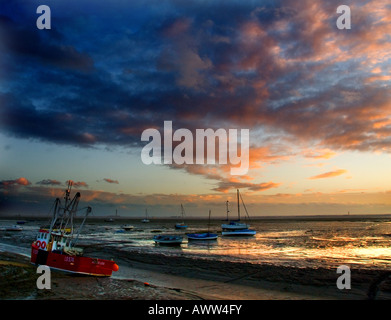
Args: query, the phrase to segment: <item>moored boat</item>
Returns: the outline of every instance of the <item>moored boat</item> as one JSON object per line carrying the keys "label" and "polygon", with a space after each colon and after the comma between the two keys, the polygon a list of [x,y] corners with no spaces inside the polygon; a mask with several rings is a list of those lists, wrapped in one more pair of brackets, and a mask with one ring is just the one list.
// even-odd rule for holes
{"label": "moored boat", "polygon": [[209,210],[208,227],[208,231],[205,233],[197,233],[187,234],[188,239],[191,240],[215,240],[219,237],[217,236],[219,235],[212,233],[209,232],[210,222],[211,210]]}
{"label": "moored boat", "polygon": [[112,260],[94,258],[83,256],[83,249],[75,246],[86,219],[88,215],[91,211],[91,207],[87,207],[85,216],[80,226],[79,226],[77,235],[75,237],[73,221],[81,195],[78,191],[72,200],[70,200],[70,195],[72,183],[70,180],[65,195],[65,203],[63,207],[59,198],[56,199],[54,207],[52,220],[49,229],[40,228],[38,234],[37,239],[31,244],[31,263],[38,265],[46,265],[51,268],[67,272],[97,276],[111,276],[113,271],[118,271],[118,265]]}
{"label": "moored boat", "polygon": [[187,234],[188,239],[191,240],[215,240],[219,237],[218,236],[217,234],[206,232],[208,233],[199,233]]}
{"label": "moored boat", "polygon": [[188,227],[186,223],[185,225],[184,218],[185,213],[182,203],[181,206],[181,213],[183,221],[184,222],[178,223],[176,223],[175,226],[176,229],[186,229]]}
{"label": "moored boat", "polygon": [[182,236],[172,235],[157,235],[153,237],[153,239],[157,244],[172,245],[179,245],[182,243],[183,239],[183,237]]}
{"label": "moored boat", "polygon": [[133,227],[135,226],[129,225],[123,225],[120,227],[126,231],[129,231],[135,228]]}
{"label": "moored boat", "polygon": [[146,208],[146,217],[140,221],[143,223],[149,223],[150,221],[148,217],[148,213]]}
{"label": "moored boat", "polygon": [[[237,188],[237,201],[238,219],[236,220],[231,221],[227,224],[223,224],[221,225],[222,229],[222,235],[225,236],[252,236],[256,234],[256,231],[254,230],[249,229],[250,226],[246,223],[241,223],[240,220],[240,202],[239,197],[240,197],[248,218],[249,218],[249,216],[245,205],[243,200],[239,194],[239,190]],[[226,204],[227,208],[227,221],[229,212],[228,206],[229,202],[227,200]]]}
{"label": "moored boat", "polygon": [[241,223],[238,221],[231,221],[227,224],[223,224],[221,225],[222,229],[229,230],[236,230],[248,228],[250,227],[249,225],[245,223]]}
{"label": "moored boat", "polygon": [[176,223],[175,226],[176,229],[185,229],[189,227],[184,223]]}

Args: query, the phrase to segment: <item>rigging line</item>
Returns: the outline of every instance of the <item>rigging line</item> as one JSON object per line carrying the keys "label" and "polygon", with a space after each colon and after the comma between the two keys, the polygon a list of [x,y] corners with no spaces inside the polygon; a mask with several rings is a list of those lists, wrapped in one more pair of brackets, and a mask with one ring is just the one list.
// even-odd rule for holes
{"label": "rigging line", "polygon": [[240,193],[240,197],[243,205],[248,218],[250,221],[250,217],[248,213],[247,209]]}

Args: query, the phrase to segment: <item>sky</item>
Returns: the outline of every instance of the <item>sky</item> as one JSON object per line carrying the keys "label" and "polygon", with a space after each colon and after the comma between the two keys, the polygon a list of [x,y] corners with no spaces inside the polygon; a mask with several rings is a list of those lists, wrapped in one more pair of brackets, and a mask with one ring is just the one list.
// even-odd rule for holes
{"label": "sky", "polygon": [[[251,216],[350,214],[391,214],[391,81],[391,4],[387,1],[290,0],[282,1],[214,1],[137,0],[133,1],[51,0],[43,2],[35,0],[0,1],[0,215],[46,215],[56,197],[61,196],[68,180],[74,181],[73,190],[81,192],[81,206],[91,205],[96,216],[118,213],[130,217],[143,216],[146,208],[153,218],[179,215],[181,202],[188,216],[207,216],[210,208],[214,216],[225,216],[225,203],[228,199],[235,213],[236,190],[239,189]],[[155,129],[163,135],[164,121],[171,121],[173,130],[186,129],[195,135],[196,129],[249,129],[248,171],[240,175],[231,175],[232,163],[199,164],[193,163],[145,164],[140,155],[148,143],[140,138],[145,129]],[[37,29],[38,8],[42,3],[50,7],[51,29]],[[341,14],[336,11],[341,4],[349,6],[351,14],[351,29],[339,29],[336,23]]]}

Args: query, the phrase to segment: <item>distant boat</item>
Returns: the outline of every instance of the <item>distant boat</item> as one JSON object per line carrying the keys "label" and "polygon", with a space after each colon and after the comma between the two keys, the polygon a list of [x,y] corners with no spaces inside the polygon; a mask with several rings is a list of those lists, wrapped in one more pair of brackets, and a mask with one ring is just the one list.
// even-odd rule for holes
{"label": "distant boat", "polygon": [[135,228],[133,227],[135,226],[129,225],[123,225],[120,227],[126,231],[129,231]]}
{"label": "distant boat", "polygon": [[[114,222],[115,221],[114,218],[109,217],[109,218],[104,219],[105,222]],[[116,217],[118,217],[118,213],[116,208],[115,218]]]}
{"label": "distant boat", "polygon": [[26,221],[22,220],[18,221],[17,222],[18,225],[22,225],[26,223]]}
{"label": "distant boat", "polygon": [[12,225],[14,226],[9,226],[2,229],[2,230],[7,231],[23,231],[23,228],[17,225]]}
{"label": "distant boat", "polygon": [[[256,234],[256,230],[247,229],[251,226],[245,223],[240,223],[240,205],[239,196],[242,201],[242,203],[246,212],[247,216],[249,216],[246,207],[242,198],[239,194],[239,190],[237,188],[237,202],[238,216],[238,220],[232,221],[228,224],[222,224],[221,226],[223,230],[222,231],[222,235],[225,236],[252,236]],[[228,200],[227,203],[227,221],[228,219],[228,211],[229,213],[228,206]]]}
{"label": "distant boat", "polygon": [[181,205],[181,213],[183,221],[183,222],[179,223],[176,223],[175,226],[176,229],[186,229],[188,227],[184,222],[184,218],[185,213],[182,203]]}
{"label": "distant boat", "polygon": [[146,208],[146,218],[145,218],[140,221],[143,223],[147,223],[151,221],[148,219],[148,213]]}
{"label": "distant boat", "polygon": [[206,233],[199,233],[187,234],[188,239],[191,240],[216,240],[218,237],[218,235],[213,233],[210,233],[209,230],[210,222],[211,210],[209,210],[208,227],[208,232]]}
{"label": "distant boat", "polygon": [[179,245],[182,243],[183,239],[183,237],[182,236],[170,235],[157,235],[153,237],[153,239],[157,244],[170,245]]}

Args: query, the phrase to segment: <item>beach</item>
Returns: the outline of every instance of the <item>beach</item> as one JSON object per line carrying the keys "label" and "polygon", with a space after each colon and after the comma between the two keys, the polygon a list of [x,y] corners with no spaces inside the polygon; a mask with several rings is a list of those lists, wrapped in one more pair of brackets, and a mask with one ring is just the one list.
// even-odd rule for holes
{"label": "beach", "polygon": [[[125,252],[111,250],[110,255],[114,256],[120,270],[111,277],[100,278],[87,276],[78,276],[56,271],[51,272],[51,289],[37,289],[36,282],[38,275],[35,266],[29,263],[29,256],[2,251],[0,255],[1,284],[0,299],[35,300],[224,300],[347,300],[391,299],[391,282],[389,278],[390,272],[386,270],[351,269],[351,290],[339,290],[335,284],[339,275],[333,270],[321,268],[312,269],[306,268],[279,267],[268,265],[255,265],[248,263],[239,263],[205,260],[186,257],[165,257],[164,255],[135,253],[131,255]],[[108,255],[107,249],[86,248],[88,253],[96,257]]]}
{"label": "beach", "polygon": [[[152,239],[158,227],[164,232],[174,234],[179,232],[173,229],[173,221],[155,221],[145,224],[135,221],[126,221],[135,226],[132,231],[124,232],[121,228],[123,221],[112,223],[93,221],[85,226],[85,231],[78,245],[84,249],[84,255],[92,258],[113,259],[120,269],[107,278],[76,275],[53,270],[51,274],[52,289],[37,289],[37,266],[30,263],[30,247],[43,220],[26,222],[22,231],[0,231],[0,260],[1,288],[0,299],[47,300],[237,300],[360,300],[377,299],[382,300],[391,298],[391,284],[389,267],[390,225],[389,219],[366,219],[342,221],[253,221],[252,225],[259,232],[253,238],[237,238],[221,237],[216,241],[206,243],[186,241],[179,247],[170,247],[154,244]],[[351,289],[338,289],[337,280],[342,274],[336,273],[339,265],[349,266],[351,275]],[[204,222],[192,221],[188,230],[194,232],[203,226]],[[1,226],[11,225],[15,221],[1,220]],[[217,220],[212,226],[216,230],[220,226]]]}

